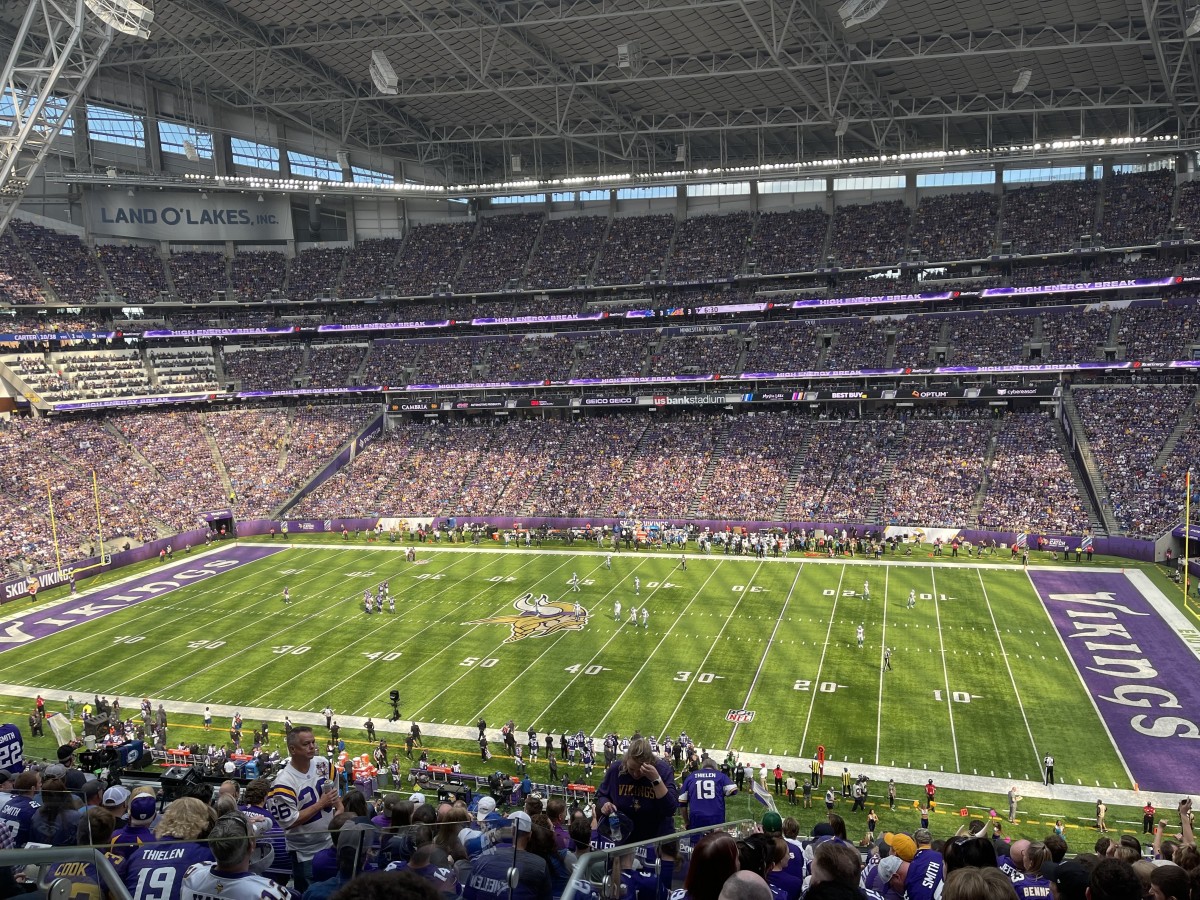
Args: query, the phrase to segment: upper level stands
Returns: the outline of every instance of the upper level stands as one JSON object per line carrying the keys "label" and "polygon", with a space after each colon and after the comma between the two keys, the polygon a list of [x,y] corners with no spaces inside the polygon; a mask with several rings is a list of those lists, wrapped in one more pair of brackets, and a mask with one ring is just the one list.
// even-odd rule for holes
{"label": "upper level stands", "polygon": [[94,303],[106,287],[95,253],[85,246],[77,236],[54,231],[19,220],[13,220],[11,227],[16,233],[21,246],[41,272],[56,295],[64,302],[81,305]]}
{"label": "upper level stands", "polygon": [[31,263],[15,239],[13,229],[7,229],[0,237],[0,301],[12,304],[30,304],[41,303],[45,298],[36,269]]}
{"label": "upper level stands", "polygon": [[593,282],[599,285],[626,284],[641,284],[653,272],[661,273],[675,226],[675,218],[669,214],[615,218],[610,226],[608,238],[602,251]]}
{"label": "upper level stands", "polygon": [[205,303],[213,301],[217,292],[228,291],[229,285],[226,275],[226,261],[222,253],[208,251],[186,251],[171,254],[169,261],[171,276],[175,292],[181,300],[191,303]]}
{"label": "upper level stands", "polygon": [[1001,241],[1011,241],[1014,252],[1028,254],[1062,252],[1077,246],[1081,235],[1094,233],[1098,185],[1096,181],[1069,181],[1034,187],[1024,187],[1004,193],[1001,228]]}
{"label": "upper level stands", "polygon": [[787,322],[783,323],[760,323],[755,325],[750,333],[752,339],[743,359],[743,370],[750,372],[779,372],[816,370],[821,353],[819,332],[821,326],[811,322]]}
{"label": "upper level stands", "polygon": [[563,288],[573,286],[578,279],[589,275],[599,255],[609,221],[606,216],[580,215],[548,220],[543,226],[540,238],[527,267],[525,283],[528,288]]}
{"label": "upper level stands", "polygon": [[219,389],[212,347],[171,347],[161,348],[153,347],[148,350],[147,355],[157,393],[213,392]]}
{"label": "upper level stands", "polygon": [[281,390],[296,387],[296,379],[303,361],[304,351],[303,347],[291,345],[282,347],[269,347],[246,349],[232,347],[225,350],[223,354],[224,370],[227,383],[240,383],[243,390]]}
{"label": "upper level stands", "polygon": [[349,251],[340,292],[341,296],[349,298],[372,297],[384,292],[390,285],[394,285],[394,267],[402,242],[395,238],[362,240]]}
{"label": "upper level stands", "polygon": [[98,247],[101,260],[115,292],[123,298],[133,304],[151,303],[160,300],[168,290],[163,262],[156,248],[145,246],[134,246],[103,244]]}
{"label": "upper level stands", "polygon": [[827,255],[835,259],[836,264],[844,268],[867,266],[893,265],[901,260],[912,213],[901,199],[858,205],[840,206],[835,210]]}
{"label": "upper level stands", "polygon": [[1188,307],[1142,308],[1123,310],[1120,314],[1120,324],[1117,331],[1117,343],[1123,346],[1125,359],[1144,360],[1195,360],[1200,349],[1200,308],[1193,305]]}
{"label": "upper level stands", "polygon": [[1072,390],[1074,400],[1112,502],[1113,511],[1121,527],[1131,533],[1153,535],[1178,518],[1182,499],[1182,487],[1180,479],[1168,480],[1155,463],[1184,413],[1193,403],[1197,391],[1194,387],[1174,385]]}
{"label": "upper level stands", "polygon": [[477,233],[460,272],[454,283],[457,292],[464,293],[502,290],[511,279],[518,279],[537,239],[543,218],[536,214],[515,214],[484,218],[480,223]]}
{"label": "upper level stands", "polygon": [[727,278],[741,274],[753,223],[748,213],[730,213],[719,215],[701,215],[688,218],[678,224],[675,231],[674,243],[667,268],[667,279],[675,281],[710,280]]}
{"label": "upper level stands", "polygon": [[811,271],[821,262],[821,254],[829,228],[829,216],[821,209],[808,209],[760,215],[754,234],[749,256],[755,264],[757,273],[766,274]]}
{"label": "upper level stands", "polygon": [[919,254],[921,260],[985,259],[994,249],[1000,202],[996,193],[980,191],[961,194],[933,195],[921,197],[917,207],[908,246]]}
{"label": "upper level stands", "polygon": [[1113,174],[1104,184],[1104,207],[1099,229],[1099,241],[1103,246],[1124,247],[1155,244],[1166,233],[1175,187],[1174,172],[1164,170],[1143,174]]}
{"label": "upper level stands", "polygon": [[353,377],[364,360],[369,347],[363,343],[351,345],[329,345],[321,344],[312,346],[306,368],[309,375],[308,387],[341,387],[351,385]]}
{"label": "upper level stands", "polygon": [[1173,223],[1194,235],[1200,235],[1200,181],[1187,181],[1178,186],[1178,194]]}
{"label": "upper level stands", "polygon": [[740,335],[706,335],[700,336],[684,335],[662,339],[652,354],[647,375],[731,373],[739,370],[738,362],[742,353],[743,341]]}
{"label": "upper level stands", "polygon": [[233,289],[239,300],[249,302],[266,300],[276,292],[282,292],[286,275],[286,260],[282,252],[270,251],[240,251],[231,259],[231,278]]}
{"label": "upper level stands", "polygon": [[443,291],[443,286],[453,281],[474,230],[474,223],[454,223],[450,224],[422,225],[414,228],[409,232],[396,265],[395,284],[399,295],[426,295]]}
{"label": "upper level stands", "polygon": [[290,261],[287,282],[288,295],[297,299],[308,300],[324,295],[337,296],[347,250],[343,247],[332,248],[307,248],[299,253]]}

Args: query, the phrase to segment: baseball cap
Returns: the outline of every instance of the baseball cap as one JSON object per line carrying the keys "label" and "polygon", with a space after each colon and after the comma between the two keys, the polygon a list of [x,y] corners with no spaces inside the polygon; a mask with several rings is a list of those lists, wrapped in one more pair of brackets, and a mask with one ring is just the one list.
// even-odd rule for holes
{"label": "baseball cap", "polygon": [[770,833],[782,833],[783,824],[781,816],[777,812],[769,811],[762,816],[761,825],[763,832]]}
{"label": "baseball cap", "polygon": [[881,860],[878,867],[879,878],[885,883],[891,880],[899,870],[904,861],[897,856],[888,856]]}
{"label": "baseball cap", "polygon": [[414,792],[409,798],[410,802],[411,802],[415,805],[422,805],[425,801],[425,795],[419,792]]}
{"label": "baseball cap", "polygon": [[153,796],[147,794],[138,796],[130,802],[129,815],[130,824],[134,826],[145,826],[154,821],[157,810],[157,802]]}
{"label": "baseball cap", "polygon": [[904,861],[912,861],[917,851],[917,846],[913,838],[903,833],[895,833],[889,832],[884,834],[884,841],[892,850],[895,856]]}
{"label": "baseball cap", "polygon": [[1061,900],[1084,900],[1086,891],[1090,884],[1090,875],[1087,869],[1081,864],[1072,860],[1057,863],[1049,862],[1042,867],[1042,875],[1057,886]]}
{"label": "baseball cap", "polygon": [[514,830],[514,834],[525,833],[532,833],[532,821],[529,815],[522,811],[516,811],[509,816],[509,820]]}
{"label": "baseball cap", "polygon": [[496,807],[496,801],[493,797],[485,796],[480,798],[477,804],[477,809],[476,818],[481,821],[489,814],[495,811]]}
{"label": "baseball cap", "polygon": [[64,745],[60,745],[57,751],[57,758],[59,762],[64,763],[72,758],[76,749],[72,744],[65,744]]}
{"label": "baseball cap", "polygon": [[59,763],[48,765],[42,772],[43,779],[61,778],[65,776],[66,772],[66,767]]}
{"label": "baseball cap", "polygon": [[0,769],[0,785],[15,781],[15,776],[9,769]]}
{"label": "baseball cap", "polygon": [[130,799],[130,791],[121,785],[116,785],[107,789],[103,794],[102,805],[106,807],[120,807]]}

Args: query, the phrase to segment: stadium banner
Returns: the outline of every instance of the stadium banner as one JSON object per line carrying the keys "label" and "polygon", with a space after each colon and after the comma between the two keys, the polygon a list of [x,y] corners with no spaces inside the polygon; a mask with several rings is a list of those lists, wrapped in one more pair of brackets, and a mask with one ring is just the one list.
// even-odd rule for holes
{"label": "stadium banner", "polygon": [[1036,570],[1029,571],[1030,579],[1135,782],[1142,791],[1185,791],[1180,774],[1200,771],[1200,657],[1200,634],[1143,573]]}
{"label": "stadium banner", "polygon": [[608,312],[593,312],[578,314],[556,314],[502,317],[484,317],[474,318],[469,322],[473,326],[481,326],[523,324],[536,324],[581,321],[597,321],[608,317]]}
{"label": "stadium banner", "polygon": [[[345,529],[348,533],[372,531],[380,521],[380,517],[366,517],[319,519],[285,518],[288,534],[324,533],[340,534]],[[237,523],[238,536],[250,536],[265,535],[274,531],[281,534],[281,520],[255,519]]]}
{"label": "stadium banner", "polygon": [[794,301],[790,307],[794,309],[805,309],[863,305],[882,305],[912,303],[922,303],[954,299],[960,295],[956,290],[946,292],[840,298],[807,298]]}
{"label": "stadium banner", "polygon": [[133,239],[186,242],[241,241],[260,243],[266,241],[286,241],[292,238],[291,216],[287,197],[260,194],[256,203],[253,194],[213,194],[207,198],[199,193],[167,191],[142,191],[130,196],[127,190],[98,190],[88,191],[86,207],[90,232]]}
{"label": "stadium banner", "polygon": [[[1189,532],[1188,537],[1189,542],[1195,542],[1195,549],[1200,552],[1200,525],[1191,525],[1188,529]],[[1183,523],[1173,528],[1172,535],[1177,538],[1183,539],[1185,535],[1185,529]],[[1195,502],[1195,496],[1193,493],[1193,502]]]}
{"label": "stadium banner", "polygon": [[356,324],[329,324],[319,325],[316,330],[320,333],[329,332],[350,332],[363,331],[438,328],[445,328],[455,324],[454,320],[440,320],[362,323]]}
{"label": "stadium banner", "polygon": [[300,326],[284,326],[280,327],[213,328],[171,330],[167,329],[155,329],[142,332],[141,337],[148,339],[155,339],[185,337],[190,338],[288,335],[300,332]]}
{"label": "stadium banner", "polygon": [[0,343],[66,341],[91,340],[111,340],[121,336],[121,332],[106,332],[85,331],[81,332],[40,332],[0,333]]}
{"label": "stadium banner", "polygon": [[83,401],[55,402],[51,404],[55,411],[70,411],[125,407],[136,407],[156,405],[189,403],[213,400],[217,395],[212,392],[202,394],[183,394],[133,398],[113,398]]}
{"label": "stadium banner", "polygon": [[1108,291],[1149,287],[1166,287],[1183,283],[1183,278],[1178,276],[1172,277],[1127,279],[1034,286],[986,288],[978,293],[981,298],[1005,297],[1042,294],[1056,294],[1086,291]]}

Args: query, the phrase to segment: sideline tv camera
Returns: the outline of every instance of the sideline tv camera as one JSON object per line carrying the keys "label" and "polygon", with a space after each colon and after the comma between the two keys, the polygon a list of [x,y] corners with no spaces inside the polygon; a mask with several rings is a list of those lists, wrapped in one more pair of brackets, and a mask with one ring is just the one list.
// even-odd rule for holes
{"label": "sideline tv camera", "polygon": [[400,694],[398,690],[394,689],[389,692],[389,697],[392,708],[392,711],[388,721],[395,722],[400,719],[399,705],[400,699]]}

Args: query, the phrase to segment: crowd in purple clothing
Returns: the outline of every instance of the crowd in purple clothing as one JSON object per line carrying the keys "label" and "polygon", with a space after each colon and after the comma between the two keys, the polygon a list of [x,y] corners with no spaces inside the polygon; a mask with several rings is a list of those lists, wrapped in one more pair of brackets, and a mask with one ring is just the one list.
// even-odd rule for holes
{"label": "crowd in purple clothing", "polygon": [[742,351],[743,341],[740,335],[698,336],[685,335],[662,339],[652,355],[648,374],[652,376],[664,375],[733,373],[739,369],[738,362]]}
{"label": "crowd in purple clothing", "polygon": [[729,213],[718,215],[712,214],[689,217],[677,225],[666,276],[673,281],[711,280],[730,277],[741,273],[753,223],[749,213]]}
{"label": "crowd in purple clothing", "polygon": [[709,519],[748,519],[766,521],[778,519],[779,507],[798,456],[804,454],[813,430],[812,420],[779,412],[754,414],[728,419],[723,449],[717,456],[710,481],[697,498],[697,506]]}
{"label": "crowd in purple clothing", "polygon": [[1200,309],[1195,305],[1174,307],[1125,309],[1121,313],[1116,342],[1124,346],[1124,358],[1134,360],[1152,359],[1159,360],[1189,360],[1195,358],[1196,347],[1200,345]]}
{"label": "crowd in purple clothing", "polygon": [[655,271],[662,272],[670,242],[675,228],[675,218],[671,215],[649,215],[613,219],[595,274],[594,283],[600,285],[629,284],[641,284]]}
{"label": "crowd in purple clothing", "polygon": [[912,213],[902,200],[890,200],[858,205],[839,206],[835,212],[827,255],[834,257],[838,266],[845,267],[892,265],[900,261]]}
{"label": "crowd in purple clothing", "polygon": [[816,323],[796,322],[775,324],[757,324],[750,333],[754,338],[744,357],[743,370],[751,372],[772,372],[807,371],[815,368],[820,354],[819,339],[819,327]]}
{"label": "crowd in purple clothing", "polygon": [[351,345],[321,345],[312,345],[306,369],[309,374],[308,387],[338,387],[349,386],[354,375],[363,361],[368,349],[365,344]]}
{"label": "crowd in purple clothing", "polygon": [[490,217],[482,220],[460,272],[454,281],[456,293],[469,293],[502,290],[510,279],[520,279],[524,265],[532,250],[543,220],[538,214],[514,214]]}
{"label": "crowd in purple clothing", "polygon": [[146,246],[101,244],[98,248],[101,261],[116,292],[125,299],[133,303],[150,303],[160,300],[167,289],[164,266],[158,249]]}
{"label": "crowd in purple clothing", "polygon": [[995,437],[994,455],[988,469],[987,491],[978,518],[979,528],[1010,531],[1026,529],[1038,533],[1082,533],[1089,525],[1084,502],[1063,456],[1063,445],[1054,420],[1042,412],[1008,415],[1001,423]]}
{"label": "crowd in purple clothing", "polygon": [[59,300],[82,305],[96,302],[106,288],[96,252],[85,245],[77,235],[58,232],[14,218],[11,227],[25,252],[41,272]]}
{"label": "crowd in purple clothing", "polygon": [[825,369],[836,370],[883,367],[887,358],[887,334],[878,322],[860,319],[844,319],[831,326],[831,330],[836,332],[823,364]]}
{"label": "crowd in purple clothing", "polygon": [[[851,522],[865,518],[864,513],[874,505],[882,488],[885,462],[883,447],[894,424],[888,419],[858,420],[854,419],[831,418],[817,424],[814,430],[815,439],[803,461],[802,476],[787,504],[788,517]],[[832,467],[827,460],[837,460]]]}
{"label": "crowd in purple clothing", "polygon": [[[395,269],[395,282],[399,295],[424,295],[442,291],[442,284],[451,284],[459,267],[475,229],[473,221],[449,224],[420,225],[409,231]],[[429,318],[443,318],[435,315]]]}
{"label": "crowd in purple clothing", "polygon": [[819,264],[821,251],[828,231],[829,217],[821,208],[761,214],[755,230],[749,255],[754,262],[758,273],[765,274],[810,271]]}
{"label": "crowd in purple clothing", "polygon": [[231,261],[231,278],[233,289],[239,299],[243,301],[259,301],[267,299],[275,292],[282,292],[287,270],[286,261],[283,253],[274,251],[243,251],[234,255]]}
{"label": "crowd in purple clothing", "polygon": [[286,285],[287,297],[305,302],[322,296],[337,297],[342,267],[348,250],[344,247],[311,247],[303,250],[290,260]]}
{"label": "crowd in purple clothing", "polygon": [[543,226],[540,238],[527,267],[525,282],[529,288],[563,288],[572,286],[579,277],[589,275],[600,252],[608,222],[607,216],[580,215],[548,220]]}
{"label": "crowd in purple clothing", "polygon": [[1169,385],[1136,385],[1122,388],[1075,389],[1073,393],[1077,409],[1108,492],[1117,521],[1126,532],[1147,535],[1154,535],[1176,515],[1183,495],[1179,479],[1168,479],[1163,470],[1156,467],[1155,462],[1188,406],[1195,401],[1196,389],[1191,386]]}
{"label": "crowd in purple clothing", "polygon": [[0,260],[2,264],[0,271],[0,300],[14,305],[43,303],[45,298],[38,274],[35,268],[18,246],[11,231],[7,230],[0,234]]}
{"label": "crowd in purple clothing", "polygon": [[1097,199],[1098,181],[1065,181],[1040,186],[1019,188],[1008,192],[1004,195],[1002,221],[1002,241],[1011,241],[1015,252],[1028,254],[1066,251],[1078,245],[1081,234],[1093,234]]}
{"label": "crowd in purple clothing", "polygon": [[889,524],[943,527],[962,526],[966,521],[983,478],[983,464],[991,427],[991,422],[947,419],[911,419],[896,425],[888,445],[894,475],[883,484],[882,517]]}
{"label": "crowd in purple clothing", "polygon": [[984,318],[968,319],[961,317],[950,318],[949,354],[947,360],[950,365],[1016,365],[1028,360],[1027,344],[1032,340],[1037,315],[1021,313],[998,312],[989,314]]}
{"label": "crowd in purple clothing", "polygon": [[1105,246],[1126,247],[1155,244],[1164,237],[1170,216],[1175,184],[1175,173],[1166,169],[1148,173],[1124,174],[1113,173],[1106,181],[1104,191],[1104,209],[1099,227],[1100,243]]}
{"label": "crowd in purple clothing", "polygon": [[372,298],[386,291],[388,285],[394,285],[394,266],[402,241],[397,238],[362,239],[348,253],[344,276],[341,286],[340,295],[349,298]]}
{"label": "crowd in purple clothing", "polygon": [[249,349],[230,349],[223,352],[224,375],[227,383],[240,383],[243,390],[281,390],[293,388],[304,356],[303,347],[296,345]]}
{"label": "crowd in purple clothing", "polygon": [[947,321],[947,317],[925,315],[911,315],[896,324],[892,364],[896,366],[921,367],[929,365],[936,361],[931,359],[931,349],[936,346],[943,346],[943,334]]}
{"label": "crowd in purple clothing", "polygon": [[169,265],[175,292],[180,299],[192,303],[204,303],[214,301],[216,292],[229,290],[229,285],[226,277],[225,258],[222,253],[207,251],[184,251],[172,253],[169,259]]}
{"label": "crowd in purple clothing", "polygon": [[985,258],[993,251],[999,214],[999,197],[991,191],[974,191],[960,194],[926,195],[919,200],[908,245],[924,260],[952,260]]}

